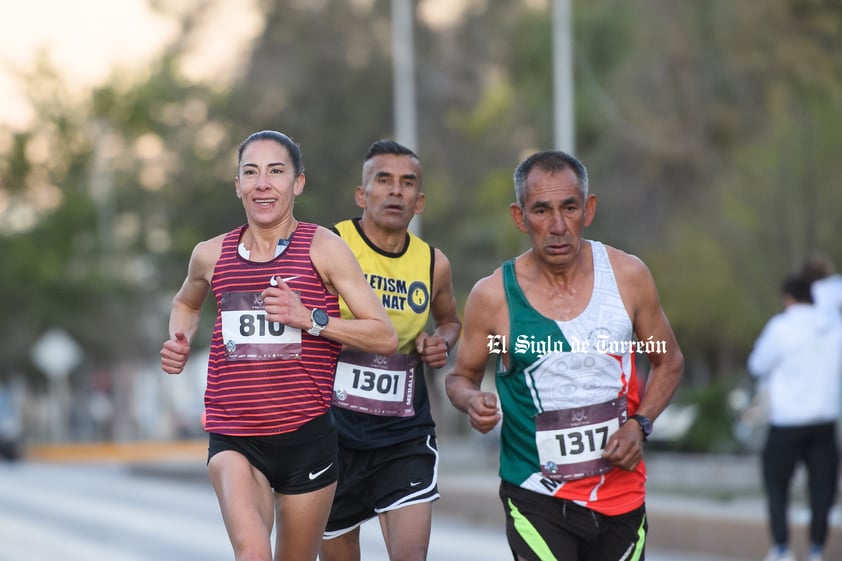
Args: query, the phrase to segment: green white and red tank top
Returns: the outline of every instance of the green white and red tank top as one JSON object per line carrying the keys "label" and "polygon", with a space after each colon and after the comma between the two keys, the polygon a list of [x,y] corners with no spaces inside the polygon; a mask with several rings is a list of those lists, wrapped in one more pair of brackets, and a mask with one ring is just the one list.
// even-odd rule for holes
{"label": "green white and red tank top", "polygon": [[643,503],[646,474],[643,462],[632,472],[613,467],[600,458],[606,439],[634,413],[639,404],[638,380],[636,376],[632,324],[621,298],[605,247],[600,242],[586,241],[592,248],[594,267],[594,284],[590,301],[580,315],[568,321],[553,320],[542,315],[531,306],[517,282],[513,259],[503,264],[503,281],[510,317],[509,340],[488,343],[493,352],[507,353],[510,368],[504,371],[500,360],[496,380],[502,408],[500,476],[503,480],[532,491],[573,501],[606,515],[618,515],[633,510]]}
{"label": "green white and red tank top", "polygon": [[223,239],[221,254],[214,268],[211,285],[217,304],[217,316],[211,342],[205,401],[206,431],[235,436],[269,436],[294,431],[310,420],[325,413],[330,407],[335,366],[341,345],[326,338],[313,336],[302,330],[267,321],[260,294],[275,276],[280,276],[300,297],[302,303],[309,308],[322,308],[332,317],[339,317],[338,298],[326,289],[310,258],[310,248],[317,225],[300,221],[285,251],[267,263],[252,262],[239,255],[238,246],[247,224],[229,232]]}

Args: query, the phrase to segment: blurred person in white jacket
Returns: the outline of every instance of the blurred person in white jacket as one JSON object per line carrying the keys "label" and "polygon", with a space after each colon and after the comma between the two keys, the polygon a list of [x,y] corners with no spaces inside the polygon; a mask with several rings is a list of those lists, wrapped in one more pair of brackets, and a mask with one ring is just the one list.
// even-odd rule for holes
{"label": "blurred person in white jacket", "polygon": [[802,275],[812,282],[811,292],[815,306],[842,317],[842,274],[835,272],[832,261],[825,255],[817,254],[807,260],[802,269]]}
{"label": "blurred person in white jacket", "polygon": [[813,304],[810,281],[801,275],[785,279],[783,286],[784,311],[772,317],[762,330],[748,359],[748,368],[751,374],[759,379],[768,393],[768,418],[769,430],[762,454],[762,469],[768,504],[769,525],[774,545],[766,561],[794,561],[789,545],[787,510],[791,480],[799,462],[804,462],[808,474],[811,517],[809,535],[811,547],[808,561],[821,561],[828,534],[830,511],[836,497],[839,456],[836,435],[836,425],[840,410],[839,394],[842,383],[842,317],[829,314]]}

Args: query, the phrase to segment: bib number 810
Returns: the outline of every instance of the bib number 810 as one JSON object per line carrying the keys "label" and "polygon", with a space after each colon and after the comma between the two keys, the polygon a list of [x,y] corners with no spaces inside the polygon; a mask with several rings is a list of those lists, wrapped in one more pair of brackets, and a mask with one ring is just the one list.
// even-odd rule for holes
{"label": "bib number 810", "polygon": [[261,336],[269,335],[278,336],[283,334],[285,326],[279,322],[275,322],[267,321],[265,314],[241,314],[239,322],[239,331],[241,336],[248,337],[256,335]]}

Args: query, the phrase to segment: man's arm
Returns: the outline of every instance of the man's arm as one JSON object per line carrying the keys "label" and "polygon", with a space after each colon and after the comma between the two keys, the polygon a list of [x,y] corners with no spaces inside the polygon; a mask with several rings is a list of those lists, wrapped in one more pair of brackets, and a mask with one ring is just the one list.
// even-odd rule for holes
{"label": "man's arm", "polygon": [[507,334],[508,330],[504,324],[501,328],[501,313],[506,316],[506,307],[502,287],[502,276],[499,270],[495,274],[478,281],[468,296],[465,307],[462,340],[458,348],[454,368],[446,375],[445,382],[446,392],[452,404],[458,409],[468,415],[472,427],[483,434],[495,427],[502,417],[497,405],[497,394],[481,391],[481,384],[488,363],[490,337]]}
{"label": "man's arm", "polygon": [[[650,368],[644,393],[639,407],[636,412],[654,421],[668,405],[678,386],[683,373],[684,361],[682,352],[661,305],[657,289],[651,273],[644,263],[637,258],[618,251],[611,257],[621,295],[631,309],[633,329],[639,342],[652,342],[651,352],[647,352]],[[616,464],[627,469],[633,469],[642,458],[642,433],[637,421],[627,423],[612,436],[606,448],[606,456]]]}
{"label": "man's arm", "polygon": [[431,336],[423,331],[416,339],[416,347],[425,363],[432,368],[441,368],[446,364],[449,351],[454,348],[459,338],[462,326],[457,310],[452,281],[452,272],[450,262],[441,250],[434,249],[434,278],[432,279],[431,314],[435,324],[435,328]]}
{"label": "man's arm", "polygon": [[640,272],[640,305],[635,315],[633,326],[638,340],[642,342],[650,341],[656,343],[647,354],[650,364],[650,369],[643,397],[638,412],[654,421],[670,402],[680,382],[684,366],[684,358],[674,333],[662,308],[654,280],[645,265]]}

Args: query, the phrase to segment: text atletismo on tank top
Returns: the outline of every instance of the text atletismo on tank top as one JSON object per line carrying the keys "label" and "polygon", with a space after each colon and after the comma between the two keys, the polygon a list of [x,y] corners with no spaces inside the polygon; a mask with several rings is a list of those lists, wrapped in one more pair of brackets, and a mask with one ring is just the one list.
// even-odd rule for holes
{"label": "text atletismo on tank top", "polygon": [[[357,258],[368,281],[386,310],[399,338],[398,353],[388,356],[344,350],[339,357],[334,386],[333,413],[337,423],[340,444],[359,450],[384,447],[434,433],[434,428],[422,363],[415,347],[415,339],[425,328],[430,312],[430,299],[434,265],[433,248],[416,236],[408,232],[404,249],[397,253],[385,252],[374,245],[364,234],[357,218],[336,224],[334,229],[347,243]],[[340,299],[341,316],[347,318],[353,317],[345,302]]]}
{"label": "text atletismo on tank top", "polygon": [[214,269],[211,285],[217,304],[217,317],[211,341],[205,402],[207,431],[234,436],[268,436],[294,431],[310,420],[325,413],[330,405],[335,364],[341,345],[328,339],[310,335],[306,331],[267,320],[260,293],[279,275],[298,294],[303,305],[309,308],[323,308],[330,316],[339,317],[338,298],[327,291],[310,259],[310,249],[316,225],[300,221],[286,250],[267,263],[251,262],[238,254],[238,245],[247,225],[230,232],[223,238],[221,254]]}
{"label": "text atletismo on tank top", "polygon": [[504,287],[510,316],[510,335],[507,341],[489,341],[489,348],[494,352],[508,352],[509,370],[498,369],[496,382],[504,413],[501,431],[500,478],[529,490],[574,501],[603,514],[614,515],[632,511],[644,501],[645,469],[643,462],[632,472],[613,467],[601,457],[607,438],[633,414],[639,404],[638,381],[635,372],[632,323],[621,299],[605,247],[599,242],[590,241],[594,265],[594,287],[589,303],[580,315],[568,321],[552,320],[540,314],[529,303],[517,282],[513,259],[503,264]]}

